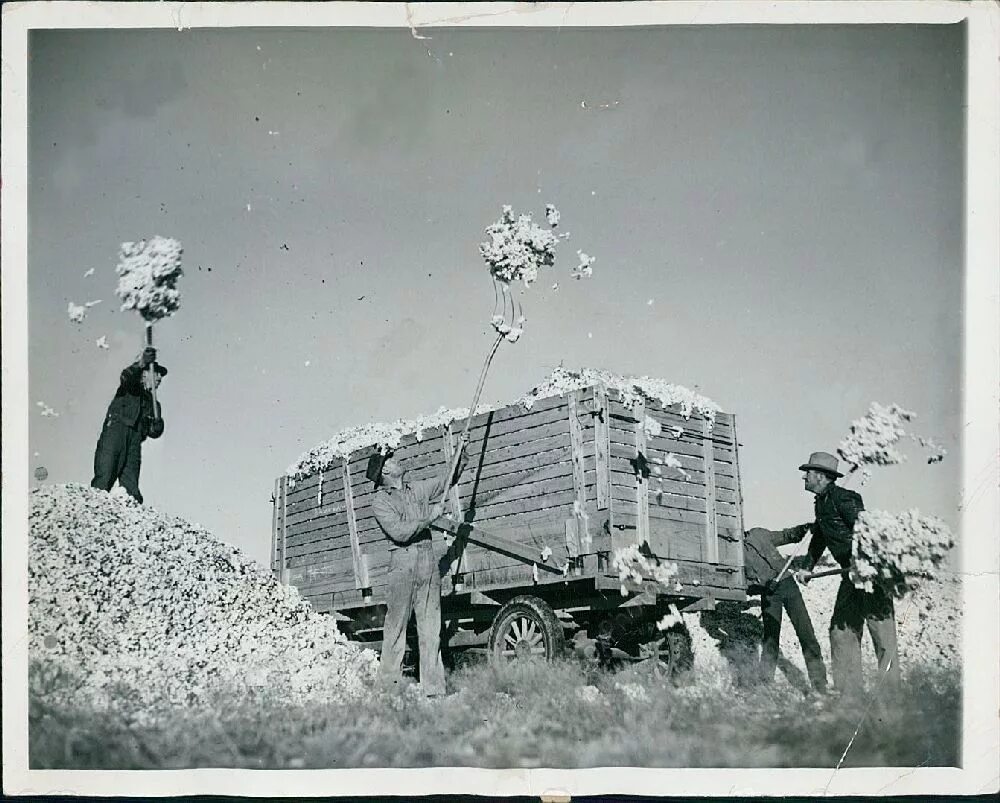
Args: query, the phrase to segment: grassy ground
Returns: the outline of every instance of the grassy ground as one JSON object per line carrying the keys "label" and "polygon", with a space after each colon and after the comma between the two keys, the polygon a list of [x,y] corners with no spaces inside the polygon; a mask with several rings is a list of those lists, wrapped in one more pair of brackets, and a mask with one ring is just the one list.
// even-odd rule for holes
{"label": "grassy ground", "polygon": [[263,694],[255,699],[218,698],[210,706],[175,711],[152,724],[129,723],[123,715],[82,709],[54,708],[36,693],[30,705],[30,759],[32,768],[184,768],[191,767],[306,768],[459,766],[519,767],[655,766],[662,767],[834,767],[857,730],[843,766],[956,766],[959,758],[960,678],[958,671],[914,670],[898,698],[849,705],[832,699],[811,700],[784,686],[724,691],[694,676],[676,686],[634,669],[611,673],[568,660],[551,664],[535,663],[494,666],[482,663],[465,666],[449,676],[450,697],[430,702],[406,689],[353,703],[291,707]]}

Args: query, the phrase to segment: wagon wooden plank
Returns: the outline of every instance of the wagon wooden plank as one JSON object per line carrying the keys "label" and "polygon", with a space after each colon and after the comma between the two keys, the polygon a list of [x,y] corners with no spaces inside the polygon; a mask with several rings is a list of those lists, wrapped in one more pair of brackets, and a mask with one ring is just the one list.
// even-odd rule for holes
{"label": "wagon wooden plank", "polygon": [[279,564],[279,581],[285,583],[285,571],[287,568],[287,478],[281,478],[281,505],[279,525],[280,529]]}
{"label": "wagon wooden plank", "polygon": [[[323,560],[300,564],[289,569],[289,581],[303,592],[323,586],[330,586],[329,590],[333,590],[332,585],[339,585],[345,588],[354,588],[354,570],[352,557],[349,552],[346,556],[341,555]],[[389,565],[389,554],[386,549],[367,555],[368,570],[372,578],[380,576]]]}
{"label": "wagon wooden plank", "polygon": [[[701,442],[689,441],[666,438],[661,436],[654,442],[647,445],[647,460],[655,456],[662,459],[668,454],[672,453],[679,456],[686,455],[704,460],[704,448]],[[632,433],[611,425],[609,429],[609,437],[613,454],[620,454],[622,445],[634,449],[634,440]],[[733,451],[713,444],[713,457],[715,461],[722,464],[731,465],[733,461]]]}
{"label": "wagon wooden plank", "polygon": [[[701,414],[694,412],[689,416],[684,416],[679,405],[674,405],[664,408],[658,400],[645,400],[644,407],[644,413],[664,420],[680,426],[692,425],[697,433],[701,428],[700,421],[705,419]],[[610,410],[612,417],[635,420],[636,416],[635,409],[625,405],[612,393],[610,397]],[[723,431],[728,431],[731,427],[732,419],[731,415],[719,412],[715,417],[715,427]]]}
{"label": "wagon wooden plank", "polygon": [[367,564],[362,555],[358,536],[357,523],[351,489],[351,480],[346,460],[343,466],[343,482],[345,489],[345,501],[347,524],[352,553],[352,558],[354,573],[355,587],[361,589],[366,588],[370,585],[369,581]]}
{"label": "wagon wooden plank", "polygon": [[719,552],[716,495],[713,454],[713,450],[709,435],[709,420],[703,419],[703,432],[706,438],[703,444],[706,481],[705,545],[702,557],[710,564],[718,563],[719,557]]}
{"label": "wagon wooden plank", "polygon": [[[513,485],[496,483],[492,492],[476,495],[477,509],[487,509],[492,505],[561,490],[565,490],[572,487],[572,477],[569,472],[571,465],[567,463],[560,467],[547,467],[541,474],[550,479],[534,480],[532,475],[521,472],[520,476],[531,477],[533,481]],[[328,514],[322,511],[315,518],[298,522],[294,528],[290,529],[290,543],[299,544],[316,538],[310,534],[326,529],[343,527],[347,525],[346,513],[340,509]],[[356,511],[359,534],[376,527],[369,504]],[[466,489],[471,491],[472,483],[459,485],[461,502],[463,509],[468,509],[472,500],[470,494],[460,493]],[[593,484],[596,478],[594,472],[587,472],[586,477],[587,484]]]}
{"label": "wagon wooden plank", "polygon": [[279,477],[275,482],[272,497],[272,528],[271,539],[270,562],[270,567],[273,573],[277,569],[278,563],[278,508],[280,492],[280,485],[281,481]]}
{"label": "wagon wooden plank", "polygon": [[[660,467],[662,472],[659,477],[677,482],[689,483],[696,486],[705,486],[705,475],[703,471],[690,468],[689,463],[697,458],[677,455],[687,476],[683,474],[677,469],[666,466],[662,463],[653,463],[651,467]],[[630,477],[634,477],[634,469],[629,458],[621,456],[613,456],[610,461],[611,471],[616,474]],[[735,494],[737,483],[735,478],[716,473],[716,481],[717,489],[724,489],[728,492]],[[618,477],[614,480],[620,483],[622,478]]]}
{"label": "wagon wooden plank", "polygon": [[[649,533],[649,494],[648,479],[644,473],[640,473],[635,476],[631,496],[635,500],[637,516],[637,535],[638,543],[643,544],[648,541]],[[644,423],[644,402],[640,401],[634,408],[637,420],[633,426],[633,442],[637,454],[646,454],[646,433]],[[615,493],[614,486],[612,488],[612,497]]]}
{"label": "wagon wooden plank", "polygon": [[[590,552],[591,542],[588,517],[583,514],[587,501],[587,480],[585,464],[584,440],[579,418],[578,403],[578,394],[570,394],[568,415],[572,454],[572,472],[573,487],[576,495],[575,504],[575,522],[571,530],[578,554]],[[590,482],[591,486],[597,481],[595,476]]]}
{"label": "wagon wooden plank", "polygon": [[[661,495],[657,495],[655,507],[674,508],[704,513],[706,505],[704,499],[665,493]],[[617,485],[612,485],[612,498],[623,503],[631,503],[635,507],[637,490],[635,486],[628,488]],[[651,512],[653,506],[648,506],[647,511],[648,516]],[[645,490],[648,505],[650,493]]]}
{"label": "wagon wooden plank", "polygon": [[[657,490],[684,496],[688,496],[705,499],[705,487],[694,483],[664,478],[653,473],[648,477],[649,491],[651,495]],[[631,489],[635,488],[636,480],[635,475],[617,471],[611,474],[611,483],[612,487]]]}
{"label": "wagon wooden plank", "polygon": [[526,512],[564,506],[569,506],[572,510],[572,504],[575,499],[575,492],[571,489],[567,491],[549,493],[507,503],[487,506],[476,509],[476,522],[482,522]]}
{"label": "wagon wooden plank", "polygon": [[[744,531],[742,490],[737,486],[733,500],[736,506],[737,530],[734,534],[736,537],[732,543],[733,558],[738,566],[744,567],[744,546],[743,537]],[[734,457],[734,466],[736,475],[739,476],[739,467],[738,450],[736,450]],[[738,443],[737,428],[736,422],[734,417],[732,423],[734,441]]]}
{"label": "wagon wooden plank", "polygon": [[[676,439],[675,431],[680,430],[680,438],[700,443],[706,436],[703,430],[703,423],[706,419],[699,416],[693,416],[689,419],[685,419],[681,416],[674,416],[648,410],[641,420],[645,421],[647,416],[660,424],[662,431],[662,437],[671,437]],[[612,401],[609,408],[609,422],[612,427],[619,428],[627,428],[633,425],[637,420],[634,414],[623,412],[623,408]],[[732,440],[731,433],[731,427],[723,425],[715,425],[712,430],[711,439],[727,443],[731,449]]]}
{"label": "wagon wooden plank", "polygon": [[597,508],[602,510],[608,508],[610,501],[610,444],[608,424],[609,413],[606,391],[603,386],[597,386],[592,393],[597,415],[592,419],[595,459],[598,480],[596,492],[597,496]]}
{"label": "wagon wooden plank", "polygon": [[[538,431],[541,427],[558,423],[565,419],[567,407],[564,403],[559,406],[524,413],[519,416],[493,422],[488,426],[474,427],[470,432],[468,449],[470,456],[481,451],[485,439],[487,448],[526,442],[541,437]],[[424,431],[420,441],[409,443],[404,439],[393,452],[407,471],[441,461],[442,428]],[[363,473],[366,461],[351,462],[352,473]],[[310,478],[308,482],[315,485],[315,479]]]}
{"label": "wagon wooden plank", "polygon": [[[704,520],[703,512],[693,511],[677,508],[670,508],[658,506],[651,506],[650,511],[651,528],[658,526],[657,522],[684,522],[703,526]],[[622,526],[634,528],[636,524],[635,517],[634,503],[626,508],[624,503],[616,501],[614,514],[616,527]],[[735,527],[736,518],[730,516],[720,517],[720,525],[728,527]]]}
{"label": "wagon wooden plank", "polygon": [[[702,438],[702,423],[706,419],[696,414],[686,419],[679,413],[664,411],[653,405],[647,405],[646,414],[666,428],[680,427],[686,432],[697,438]],[[730,422],[721,420],[717,417],[712,428],[712,438],[732,441],[732,426]]]}
{"label": "wagon wooden plank", "polygon": [[[650,478],[648,493],[649,504],[653,505],[681,507],[685,509],[703,511],[707,509],[708,501],[704,495],[698,495],[690,491],[688,483],[671,483],[667,481],[658,482],[656,478]],[[615,476],[623,478],[621,482],[616,481],[612,486],[612,497],[617,500],[628,501],[634,497],[635,482],[626,484],[625,475],[619,474]],[[717,496],[714,507],[718,512],[728,515],[737,516],[739,510],[738,506]],[[677,503],[684,499],[695,500],[690,503]]]}
{"label": "wagon wooden plank", "polygon": [[[333,593],[351,590],[360,590],[356,588],[353,576],[341,576],[336,578],[324,579],[319,579],[299,587],[299,591],[304,595],[322,593]],[[389,569],[388,564],[371,570],[371,584],[386,585]]]}
{"label": "wagon wooden plank", "polygon": [[702,529],[699,524],[671,521],[667,522],[659,521],[651,528],[650,545],[651,549],[655,555],[672,560],[685,560],[700,561],[702,557],[703,542],[702,537]]}
{"label": "wagon wooden plank", "polygon": [[[339,466],[334,466],[295,482],[295,486],[290,486],[288,496],[290,502],[298,504],[303,501],[311,499],[316,500],[322,490],[323,498],[337,494],[343,495],[342,470]],[[321,474],[323,478],[322,485],[320,485],[319,478]]]}
{"label": "wagon wooden plank", "polygon": [[557,583],[566,583],[570,579],[575,579],[574,575],[568,578],[559,573],[539,572],[537,583],[534,579],[534,572],[530,565],[522,564],[518,566],[504,567],[473,572],[466,575],[466,588],[483,591],[495,588],[507,588],[521,586],[549,585]]}
{"label": "wagon wooden plank", "polygon": [[[612,432],[611,443],[611,458],[623,458],[627,460],[634,458],[635,454],[634,440],[630,443],[615,440],[614,432]],[[715,473],[735,478],[733,464],[728,460],[721,460],[716,449],[714,465]],[[681,458],[685,455],[703,459],[703,452],[699,447],[688,444],[680,444],[684,451],[676,451],[672,453]],[[656,465],[655,460],[665,460],[670,452],[657,449],[649,449],[649,454],[645,455],[649,461]]]}

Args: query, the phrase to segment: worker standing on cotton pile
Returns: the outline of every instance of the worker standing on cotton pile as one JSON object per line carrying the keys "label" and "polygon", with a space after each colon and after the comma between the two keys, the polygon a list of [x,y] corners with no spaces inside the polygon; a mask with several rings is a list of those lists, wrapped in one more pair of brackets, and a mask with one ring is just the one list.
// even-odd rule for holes
{"label": "worker standing on cotton pile", "polygon": [[[439,501],[452,483],[446,469],[442,477],[410,482],[398,460],[388,454],[376,453],[370,458],[366,473],[377,489],[372,504],[373,515],[386,536],[398,547],[390,555],[387,610],[383,627],[383,639],[379,671],[380,678],[388,684],[399,683],[406,642],[406,631],[411,615],[415,611],[420,655],[420,683],[425,696],[436,697],[446,694],[445,679],[440,644],[441,616],[441,570],[433,548],[430,525],[444,514],[443,504]],[[466,465],[466,454],[463,447],[454,476],[456,482]]]}
{"label": "worker standing on cotton pile", "polygon": [[[119,386],[108,408],[94,456],[94,475],[90,486],[109,492],[117,481],[129,495],[141,504],[143,500],[139,487],[142,443],[147,437],[157,439],[164,433],[164,423],[159,403],[154,404],[153,391],[167,373],[167,369],[156,362],[156,349],[147,346],[134,363],[121,372]],[[151,364],[155,368],[152,376],[146,370]]]}

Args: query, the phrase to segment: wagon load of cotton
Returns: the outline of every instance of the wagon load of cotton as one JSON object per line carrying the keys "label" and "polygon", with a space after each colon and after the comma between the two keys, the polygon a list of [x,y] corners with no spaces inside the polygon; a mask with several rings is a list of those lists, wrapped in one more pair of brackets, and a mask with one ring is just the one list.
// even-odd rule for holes
{"label": "wagon load of cotton", "polygon": [[52,694],[68,696],[51,702],[83,702],[141,713],[172,706],[197,705],[219,694],[250,694],[264,689],[292,702],[346,699],[366,692],[375,673],[375,655],[348,641],[330,618],[313,611],[294,589],[280,585],[267,570],[201,527],[137,504],[126,496],[71,484],[42,487],[31,493],[29,521],[29,646],[32,663],[50,671],[63,670],[81,686],[73,691],[59,686]]}
{"label": "wagon load of cotton", "polygon": [[[602,385],[626,406],[633,407],[641,401],[657,402],[666,407],[677,405],[683,417],[697,415],[707,418],[710,425],[721,408],[713,401],[684,387],[655,378],[626,376],[599,369],[584,368],[576,371],[558,367],[544,381],[507,405],[519,405],[527,411],[540,399],[559,396],[598,384]],[[338,465],[355,451],[369,447],[396,449],[404,436],[412,435],[421,441],[425,431],[444,426],[468,416],[469,409],[440,407],[437,412],[411,420],[401,419],[386,423],[369,423],[344,429],[329,439],[301,455],[285,472],[292,480],[299,479]],[[489,412],[505,405],[477,405],[476,413]]]}
{"label": "wagon load of cotton", "polygon": [[116,293],[122,302],[121,310],[136,310],[148,324],[172,315],[180,308],[180,293],[177,288],[178,280],[183,274],[181,265],[182,247],[176,239],[155,236],[148,240],[122,243],[119,253],[119,261],[115,271],[120,276]]}

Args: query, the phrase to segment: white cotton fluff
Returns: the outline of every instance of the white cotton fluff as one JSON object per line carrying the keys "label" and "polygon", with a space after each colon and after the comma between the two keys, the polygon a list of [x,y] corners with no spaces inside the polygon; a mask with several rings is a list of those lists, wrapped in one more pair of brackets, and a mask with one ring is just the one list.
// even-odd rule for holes
{"label": "white cotton fluff", "polygon": [[[266,678],[267,688],[293,704],[346,699],[368,690],[376,667],[374,654],[346,640],[329,617],[314,612],[293,587],[281,586],[269,571],[200,527],[113,494],[80,485],[52,485],[31,491],[29,521],[29,656],[51,670],[61,669],[82,683],[72,702],[87,700],[100,706],[131,707],[137,715],[158,709],[196,704],[217,692],[248,689]],[[123,695],[118,683],[130,690]]]}
{"label": "white cotton fluff", "polygon": [[[533,222],[530,214],[522,214],[515,217],[511,206],[503,205],[501,218],[486,228],[487,239],[480,244],[480,252],[486,262],[492,276],[498,281],[508,284],[520,280],[527,287],[536,280],[540,269],[554,264],[555,248],[561,238]],[[551,207],[557,217],[558,212]]]}
{"label": "white cotton fluff", "polygon": [[895,596],[900,597],[917,588],[922,581],[936,578],[938,570],[954,543],[954,538],[949,528],[939,519],[923,515],[918,510],[913,509],[897,514],[874,510],[862,511],[856,524],[852,544],[852,567],[849,577],[856,587],[871,592],[877,582]]}
{"label": "white cotton fluff", "polygon": [[[624,405],[632,407],[644,400],[659,402],[664,407],[679,406],[681,415],[688,418],[696,414],[707,418],[710,428],[721,409],[714,401],[682,386],[647,377],[635,377],[619,375],[603,370],[586,368],[575,371],[558,367],[544,381],[525,394],[509,403],[530,410],[536,401],[599,384],[615,393]],[[396,448],[404,436],[413,434],[421,441],[424,430],[437,428],[468,417],[469,409],[440,407],[436,413],[411,420],[401,419],[387,423],[370,423],[344,429],[301,455],[287,468],[286,473],[292,480],[301,479],[338,464],[353,453],[366,447]],[[479,404],[476,413],[488,412],[503,406]],[[683,471],[678,460],[675,466],[669,455],[665,464]]]}
{"label": "white cotton fluff", "polygon": [[175,239],[156,236],[148,240],[122,243],[116,270],[120,278],[116,293],[122,301],[121,310],[137,310],[146,322],[153,322],[172,315],[179,309],[180,293],[177,289],[177,282],[183,274],[181,265],[182,245]]}

